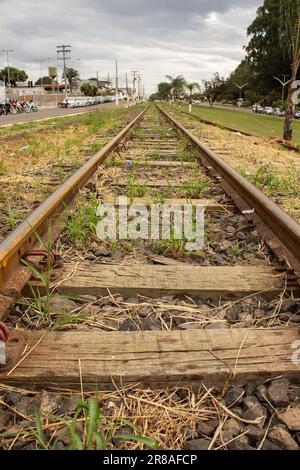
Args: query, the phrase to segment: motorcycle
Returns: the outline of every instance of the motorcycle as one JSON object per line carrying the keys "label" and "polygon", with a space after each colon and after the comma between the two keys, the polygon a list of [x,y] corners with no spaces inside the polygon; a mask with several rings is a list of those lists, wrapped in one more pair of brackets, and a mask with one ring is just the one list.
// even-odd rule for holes
{"label": "motorcycle", "polygon": [[36,106],[34,102],[30,102],[26,104],[29,106],[30,111],[35,112],[36,112],[38,111],[38,107]]}

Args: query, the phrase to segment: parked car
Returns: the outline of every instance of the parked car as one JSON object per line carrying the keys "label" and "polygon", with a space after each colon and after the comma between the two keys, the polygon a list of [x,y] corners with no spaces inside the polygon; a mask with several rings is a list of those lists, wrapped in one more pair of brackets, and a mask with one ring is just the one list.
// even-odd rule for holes
{"label": "parked car", "polygon": [[271,107],[265,107],[264,110],[264,114],[269,115],[273,115],[274,111],[275,110]]}
{"label": "parked car", "polygon": [[256,113],[263,114],[264,112],[264,108],[261,106],[257,104],[253,105],[253,109],[252,107],[254,113]]}
{"label": "parked car", "polygon": [[300,111],[296,111],[298,112],[295,112],[295,119],[298,119],[296,120],[300,119]]}
{"label": "parked car", "polygon": [[279,108],[275,108],[273,114],[275,116],[279,117],[283,117],[285,114],[285,112],[280,110]]}

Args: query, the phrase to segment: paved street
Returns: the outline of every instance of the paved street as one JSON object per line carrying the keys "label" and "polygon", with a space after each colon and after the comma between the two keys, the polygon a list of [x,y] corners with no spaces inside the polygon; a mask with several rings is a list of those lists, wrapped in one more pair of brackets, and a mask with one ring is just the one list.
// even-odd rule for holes
{"label": "paved street", "polygon": [[[116,106],[115,103],[107,103],[103,104],[84,108],[72,108],[68,109],[62,108],[49,108],[51,109],[43,108],[39,109],[37,113],[25,113],[13,115],[12,114],[6,115],[8,116],[2,115],[0,117],[0,127],[9,125],[25,123],[40,120],[49,119],[57,117],[61,117],[70,115],[86,113],[90,112],[96,109],[100,109],[105,107],[109,107]],[[120,106],[126,104],[124,103],[120,104]]]}

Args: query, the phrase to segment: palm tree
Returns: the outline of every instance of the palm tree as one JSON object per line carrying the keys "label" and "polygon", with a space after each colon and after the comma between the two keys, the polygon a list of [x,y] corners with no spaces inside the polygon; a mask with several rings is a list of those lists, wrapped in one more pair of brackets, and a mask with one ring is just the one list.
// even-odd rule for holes
{"label": "palm tree", "polygon": [[[76,83],[80,76],[78,71],[71,67],[66,69],[66,76],[69,83],[71,93],[73,91],[73,87],[77,84]],[[63,73],[63,77],[64,79],[64,75]]]}
{"label": "palm tree", "polygon": [[192,101],[193,91],[196,89],[200,90],[200,85],[196,82],[192,82],[190,83],[186,83],[186,87],[189,91],[189,112],[193,111],[192,110]]}
{"label": "palm tree", "polygon": [[169,75],[167,75],[166,78],[170,81],[171,89],[171,94],[174,102],[175,101],[176,101],[179,95],[179,94],[183,92],[186,85],[186,82],[183,76],[182,75],[176,76],[178,77],[173,77]]}
{"label": "palm tree", "polygon": [[283,138],[288,141],[292,141],[293,131],[293,119],[296,99],[294,98],[297,76],[300,65],[300,0],[281,0],[281,23],[280,38],[281,46],[284,51],[287,51],[291,60],[291,65],[292,75],[288,95],[288,102],[285,121]]}

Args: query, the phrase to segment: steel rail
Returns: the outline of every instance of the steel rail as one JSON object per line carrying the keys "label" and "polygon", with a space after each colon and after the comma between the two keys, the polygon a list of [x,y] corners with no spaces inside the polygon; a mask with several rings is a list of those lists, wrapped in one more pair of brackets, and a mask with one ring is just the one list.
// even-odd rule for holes
{"label": "steel rail", "polygon": [[286,258],[291,267],[295,270],[298,276],[300,275],[300,225],[291,217],[253,185],[249,182],[213,152],[169,114],[156,104],[160,112],[178,129],[191,140],[200,153],[202,163],[210,170],[215,170],[218,176],[219,181],[225,190],[232,198],[241,211],[250,216],[256,224],[258,230],[270,247],[283,263]]}
{"label": "steel rail", "polygon": [[[144,110],[137,116],[116,136],[88,161],[73,175],[69,178],[48,198],[36,209],[10,234],[4,239],[0,245],[0,320],[1,318],[1,310],[6,310],[9,302],[5,296],[16,297],[21,291],[29,280],[31,274],[30,270],[21,263],[21,259],[28,250],[32,250],[39,242],[39,237],[44,239],[48,236],[49,226],[55,225],[78,192],[88,181],[96,171],[98,167],[116,147],[131,129],[142,117],[149,107],[147,105]],[[61,224],[60,232],[64,225]]]}

